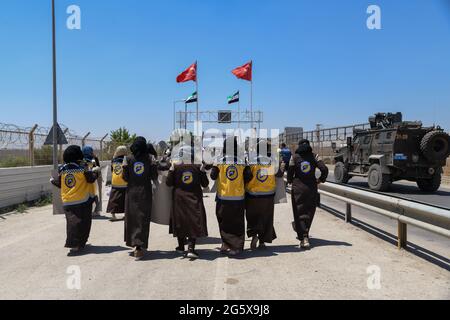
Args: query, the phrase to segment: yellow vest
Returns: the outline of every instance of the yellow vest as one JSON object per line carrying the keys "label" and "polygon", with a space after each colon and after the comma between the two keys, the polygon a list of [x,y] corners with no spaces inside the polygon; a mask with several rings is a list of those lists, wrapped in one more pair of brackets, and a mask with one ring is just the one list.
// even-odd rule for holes
{"label": "yellow vest", "polygon": [[245,197],[244,179],[243,175],[245,167],[245,165],[239,164],[220,164],[217,166],[219,169],[219,175],[217,185],[217,195],[219,199],[224,200],[243,200]]}
{"label": "yellow vest", "polygon": [[246,191],[251,195],[271,195],[275,194],[276,190],[276,181],[274,171],[274,167],[269,164],[256,164],[250,166],[252,173],[253,177],[251,181],[246,184]]}
{"label": "yellow vest", "polygon": [[123,165],[121,161],[114,161],[112,164],[112,187],[115,188],[126,188],[128,183],[124,180],[122,175],[123,171]]}
{"label": "yellow vest", "polygon": [[[93,184],[89,184],[89,191],[90,195],[92,198],[95,197],[97,189],[97,183],[91,183]],[[87,165],[89,170],[92,170],[95,164],[95,162],[94,160],[90,161],[86,160]]]}
{"label": "yellow vest", "polygon": [[74,168],[69,169],[66,164],[61,171],[61,198],[64,206],[80,204],[84,203],[89,200],[90,196],[91,184],[87,183],[84,173],[84,168],[77,165],[73,165]]}

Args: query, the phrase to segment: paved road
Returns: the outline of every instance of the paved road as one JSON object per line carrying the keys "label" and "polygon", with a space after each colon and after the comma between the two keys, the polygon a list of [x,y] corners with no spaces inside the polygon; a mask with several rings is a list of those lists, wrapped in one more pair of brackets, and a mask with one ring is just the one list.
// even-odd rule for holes
{"label": "paved road", "polygon": [[[425,193],[419,190],[416,184],[412,182],[406,181],[398,181],[391,185],[389,192],[384,192],[388,195],[398,196],[419,201],[436,205],[446,208],[450,208],[450,186],[443,186],[435,193]],[[369,189],[367,183],[367,179],[360,177],[353,177],[348,184],[351,186],[355,186],[364,188]],[[334,182],[334,176],[333,172],[330,172],[328,181]]]}
{"label": "paved road", "polygon": [[[413,226],[408,226],[408,250],[410,250],[419,256],[450,271],[450,239]],[[396,220],[392,219],[352,205],[352,211],[353,223],[364,230],[373,234],[395,245],[397,242],[397,231],[398,225]],[[343,202],[327,197],[322,196],[321,201],[325,205],[341,212],[345,212],[345,206]]]}
{"label": "paved road", "polygon": [[[246,250],[239,259],[230,259],[222,256],[215,250],[220,244],[214,210],[213,194],[205,198],[210,236],[202,241],[198,249],[202,259],[193,262],[184,259],[173,251],[176,241],[168,235],[167,226],[151,225],[150,251],[144,261],[135,262],[128,254],[130,250],[123,245],[123,222],[110,223],[107,219],[94,220],[90,241],[92,245],[84,256],[68,257],[63,246],[65,235],[65,221],[63,216],[52,216],[50,207],[32,209],[27,213],[0,216],[0,299],[259,299],[402,299],[450,299],[450,272],[407,251],[402,250],[354,225],[348,224],[328,213],[319,210],[312,231],[313,250],[299,251],[291,225],[291,209],[289,204],[277,205],[275,222],[278,238],[267,250],[254,252]],[[367,287],[368,279],[374,279],[380,270],[380,287]],[[80,290],[76,289],[76,281],[71,281],[79,269],[81,275]]]}

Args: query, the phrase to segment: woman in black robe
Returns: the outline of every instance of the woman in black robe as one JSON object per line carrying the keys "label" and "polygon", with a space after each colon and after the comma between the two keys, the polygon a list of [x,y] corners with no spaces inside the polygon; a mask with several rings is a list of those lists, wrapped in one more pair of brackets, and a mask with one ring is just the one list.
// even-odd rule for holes
{"label": "woman in black robe", "polygon": [[209,183],[204,165],[198,165],[190,163],[182,163],[178,164],[172,164],[166,182],[167,186],[173,187],[173,198],[171,222],[171,230],[173,234],[178,240],[178,247],[175,249],[179,252],[184,252],[186,239],[188,244],[188,251],[186,256],[191,259],[197,259],[198,255],[195,249],[196,239],[208,236],[207,226],[206,213],[203,201],[203,193],[202,188],[208,187]]}
{"label": "woman in black robe", "polygon": [[[244,249],[245,235],[245,184],[251,180],[252,176],[251,170],[242,159],[238,159],[237,152],[237,140],[235,136],[232,142],[228,139],[224,142],[224,148],[223,150],[224,158],[214,165],[210,175],[212,180],[217,180],[216,211],[222,242],[221,252],[233,256],[238,254]],[[227,144],[234,145],[234,148],[227,148]],[[235,149],[230,151],[226,149]]]}
{"label": "woman in black robe", "polygon": [[[277,173],[271,157],[271,144],[266,140],[261,140],[258,144],[258,157],[249,161],[250,168],[252,172],[252,180],[246,184],[246,193],[245,200],[246,206],[247,236],[252,238],[251,245],[252,250],[256,249],[259,240],[259,248],[265,248],[265,243],[270,243],[277,238],[274,227],[274,201],[276,190],[276,177],[282,177],[283,173],[279,168]],[[267,148],[267,154],[261,152]],[[262,148],[263,144],[267,145]]]}
{"label": "woman in black robe", "polygon": [[[299,142],[299,146],[295,153],[291,158],[289,165],[287,180],[289,184],[292,184],[292,191],[291,195],[294,219],[295,230],[300,241],[300,248],[310,249],[309,237],[309,233],[316,209],[318,201],[318,184],[326,181],[328,174],[328,169],[324,162],[320,160],[318,156],[312,152],[312,149],[308,140],[304,139]],[[317,167],[321,172],[321,176],[317,179],[315,175]]]}
{"label": "woman in black robe", "polygon": [[93,199],[90,193],[90,185],[94,183],[98,176],[98,169],[90,170],[84,165],[82,149],[78,146],[72,145],[65,150],[63,155],[64,165],[60,166],[58,178],[50,180],[52,184],[61,189],[61,195],[66,221],[66,238],[65,247],[70,249],[69,255],[74,255],[84,248],[88,240],[90,233],[92,221],[92,211]]}
{"label": "woman in black robe", "polygon": [[134,253],[134,257],[138,260],[144,256],[144,251],[148,248],[148,244],[150,221],[152,202],[152,180],[156,179],[158,175],[156,166],[149,157],[146,141],[144,137],[137,137],[131,147],[132,157],[124,159],[123,170],[123,177],[128,183],[125,200],[125,241],[127,246],[135,248]]}
{"label": "woman in black robe", "polygon": [[116,214],[124,213],[125,209],[125,198],[127,185],[123,178],[122,171],[123,173],[123,160],[127,153],[127,146],[119,146],[116,150],[111,161],[112,183],[107,209],[107,213],[111,213],[112,217],[112,221],[117,221]]}

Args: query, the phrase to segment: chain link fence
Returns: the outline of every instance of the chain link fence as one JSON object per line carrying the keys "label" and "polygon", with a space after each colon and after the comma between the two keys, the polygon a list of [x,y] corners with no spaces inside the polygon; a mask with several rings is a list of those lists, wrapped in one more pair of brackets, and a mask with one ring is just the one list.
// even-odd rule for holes
{"label": "chain link fence", "polygon": [[326,163],[331,164],[336,150],[346,145],[348,137],[353,137],[354,130],[361,130],[370,128],[370,124],[368,123],[354,125],[308,131],[291,134],[282,135],[280,142],[284,142],[291,150],[295,150],[300,139],[308,139],[313,147],[314,152],[320,155]]}
{"label": "chain link fence", "polygon": [[[16,125],[0,123],[0,167],[38,166],[52,164],[52,146],[44,145],[46,139],[51,128],[35,125],[30,127],[21,127]],[[107,134],[102,138],[91,137],[89,132],[84,135],[79,135],[62,124],[61,128],[65,135],[68,142],[68,145],[60,145],[58,157],[62,162],[62,154],[67,146],[72,145],[86,146],[87,145],[92,146],[97,156],[101,161],[106,160],[110,160],[116,147]]]}

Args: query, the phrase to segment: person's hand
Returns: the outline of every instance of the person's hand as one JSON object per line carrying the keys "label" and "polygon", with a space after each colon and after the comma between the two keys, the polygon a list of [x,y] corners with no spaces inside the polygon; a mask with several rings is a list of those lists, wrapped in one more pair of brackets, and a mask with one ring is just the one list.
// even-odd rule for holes
{"label": "person's hand", "polygon": [[122,164],[123,166],[127,166],[128,165],[128,161],[126,156],[124,156]]}
{"label": "person's hand", "polygon": [[285,171],[286,167],[286,165],[284,161],[282,161],[280,167],[280,169],[283,173]]}

